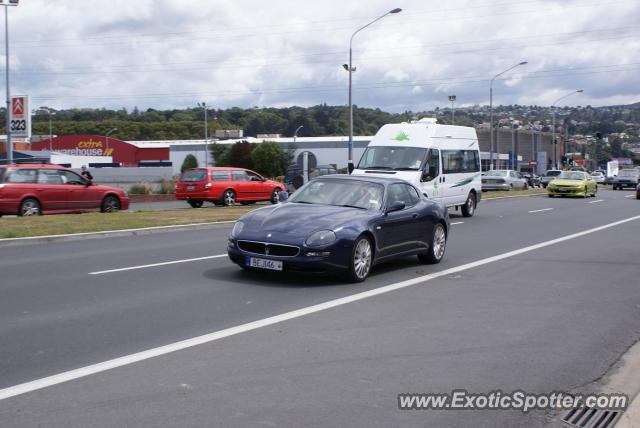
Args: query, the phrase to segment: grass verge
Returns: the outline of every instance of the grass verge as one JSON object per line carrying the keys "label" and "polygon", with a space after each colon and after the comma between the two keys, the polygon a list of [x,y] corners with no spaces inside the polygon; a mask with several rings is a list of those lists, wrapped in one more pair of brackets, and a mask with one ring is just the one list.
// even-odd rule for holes
{"label": "grass verge", "polygon": [[531,188],[527,190],[521,190],[499,191],[487,191],[482,193],[482,198],[483,200],[499,198],[513,196],[524,196],[540,194],[545,194],[547,193],[546,189],[540,188]]}
{"label": "grass verge", "polygon": [[[233,207],[225,207],[177,210],[169,211],[151,211],[123,212],[105,214],[101,213],[68,214],[33,217],[8,217],[0,218],[0,239],[9,238],[42,236],[129,229],[199,223],[236,220],[242,215],[259,207],[255,206],[235,206]],[[483,192],[482,199],[484,200],[508,196],[518,196],[547,193],[545,189],[531,189],[526,191],[495,191]]]}
{"label": "grass verge", "polygon": [[103,213],[66,214],[32,217],[6,217],[0,218],[0,238],[11,238],[40,236],[128,229],[162,226],[215,222],[238,219],[241,215],[259,207],[255,206],[235,206],[231,207],[208,208],[168,211],[154,211]]}

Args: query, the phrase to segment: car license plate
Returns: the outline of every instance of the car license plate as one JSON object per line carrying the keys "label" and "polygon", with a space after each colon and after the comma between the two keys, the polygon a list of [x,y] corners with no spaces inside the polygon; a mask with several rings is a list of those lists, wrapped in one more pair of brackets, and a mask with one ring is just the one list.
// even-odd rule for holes
{"label": "car license plate", "polygon": [[271,270],[282,271],[283,269],[283,263],[280,261],[270,260],[250,257],[246,259],[245,264],[250,267],[265,269]]}
{"label": "car license plate", "polygon": [[194,190],[195,190],[195,186],[193,185],[189,185],[188,187],[187,185],[187,190],[191,191]]}

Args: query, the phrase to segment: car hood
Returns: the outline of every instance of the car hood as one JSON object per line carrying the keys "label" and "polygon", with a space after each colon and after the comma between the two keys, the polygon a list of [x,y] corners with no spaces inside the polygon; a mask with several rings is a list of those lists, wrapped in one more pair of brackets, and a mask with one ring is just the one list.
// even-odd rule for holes
{"label": "car hood", "polygon": [[337,230],[360,219],[365,219],[375,214],[375,212],[353,208],[314,204],[283,203],[268,207],[259,209],[247,214],[240,219],[245,225],[240,237],[251,237],[255,238],[255,234],[265,235],[274,232],[281,236],[306,238],[317,230]]}
{"label": "car hood", "polygon": [[578,180],[560,179],[556,179],[551,182],[551,184],[563,186],[579,186],[584,184],[584,180]]}

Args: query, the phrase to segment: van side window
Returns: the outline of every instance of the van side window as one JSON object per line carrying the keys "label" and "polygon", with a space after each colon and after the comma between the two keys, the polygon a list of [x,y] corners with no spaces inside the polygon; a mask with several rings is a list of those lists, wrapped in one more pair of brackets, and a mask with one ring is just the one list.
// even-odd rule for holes
{"label": "van side window", "polygon": [[439,176],[440,172],[440,155],[438,149],[429,149],[425,166],[424,171],[427,175],[423,175],[425,181],[430,181],[434,179]]}
{"label": "van side window", "polygon": [[447,174],[462,173],[477,172],[480,170],[480,166],[478,152],[475,150],[442,150],[443,169],[443,173]]}

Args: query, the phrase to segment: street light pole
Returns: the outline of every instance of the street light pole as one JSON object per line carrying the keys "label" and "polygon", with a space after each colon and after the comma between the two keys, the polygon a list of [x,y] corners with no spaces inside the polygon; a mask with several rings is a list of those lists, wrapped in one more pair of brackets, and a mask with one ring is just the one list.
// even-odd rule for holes
{"label": "street light pole", "polygon": [[116,128],[113,128],[108,131],[105,136],[105,153],[108,153],[109,147],[109,136],[114,132],[118,130],[117,126]]}
{"label": "street light pole", "polygon": [[303,125],[299,125],[301,126],[298,126],[294,133],[293,137],[293,141],[294,145],[296,143],[296,139],[299,131],[303,128]]}
{"label": "street light pole", "polygon": [[[494,168],[494,141],[493,118],[493,83],[496,78],[509,71],[519,66],[525,65],[529,62],[523,61],[499,73],[493,77],[490,81],[490,169],[493,170]],[[499,159],[499,152],[498,154],[498,161]]]}
{"label": "street light pole", "polygon": [[575,90],[561,97],[552,103],[551,107],[552,109],[552,139],[554,159],[554,169],[558,169],[557,160],[557,144],[555,136],[556,127],[555,122],[555,116],[556,112],[555,105],[560,101],[570,96],[575,94],[584,92],[583,88],[578,90]]}
{"label": "street light pole", "polygon": [[454,111],[455,113],[454,107],[454,103],[456,100],[456,95],[451,95],[449,96],[449,100],[451,103],[451,124],[453,125],[455,124],[454,119]]}
{"label": "street light pole", "polygon": [[10,64],[9,41],[9,32],[8,9],[9,6],[18,6],[18,0],[0,0],[1,5],[5,7],[5,67],[6,89],[6,132],[7,154],[7,160],[9,164],[13,163],[13,145],[11,137],[11,116],[10,111],[11,111],[10,80]]}
{"label": "street light pole", "polygon": [[353,116],[352,93],[352,73],[356,70],[352,65],[352,47],[354,36],[362,30],[390,14],[395,14],[401,12],[402,8],[395,8],[356,30],[352,35],[350,39],[349,50],[349,62],[348,66],[344,65],[342,66],[347,69],[349,76],[348,98],[349,108],[349,130],[348,153],[348,169],[350,175],[354,168],[353,157]]}
{"label": "street light pole", "polygon": [[205,138],[205,167],[209,166],[208,165],[208,112],[206,106],[206,102],[198,103],[199,107],[203,108],[204,112],[204,124],[205,128],[204,132]]}

